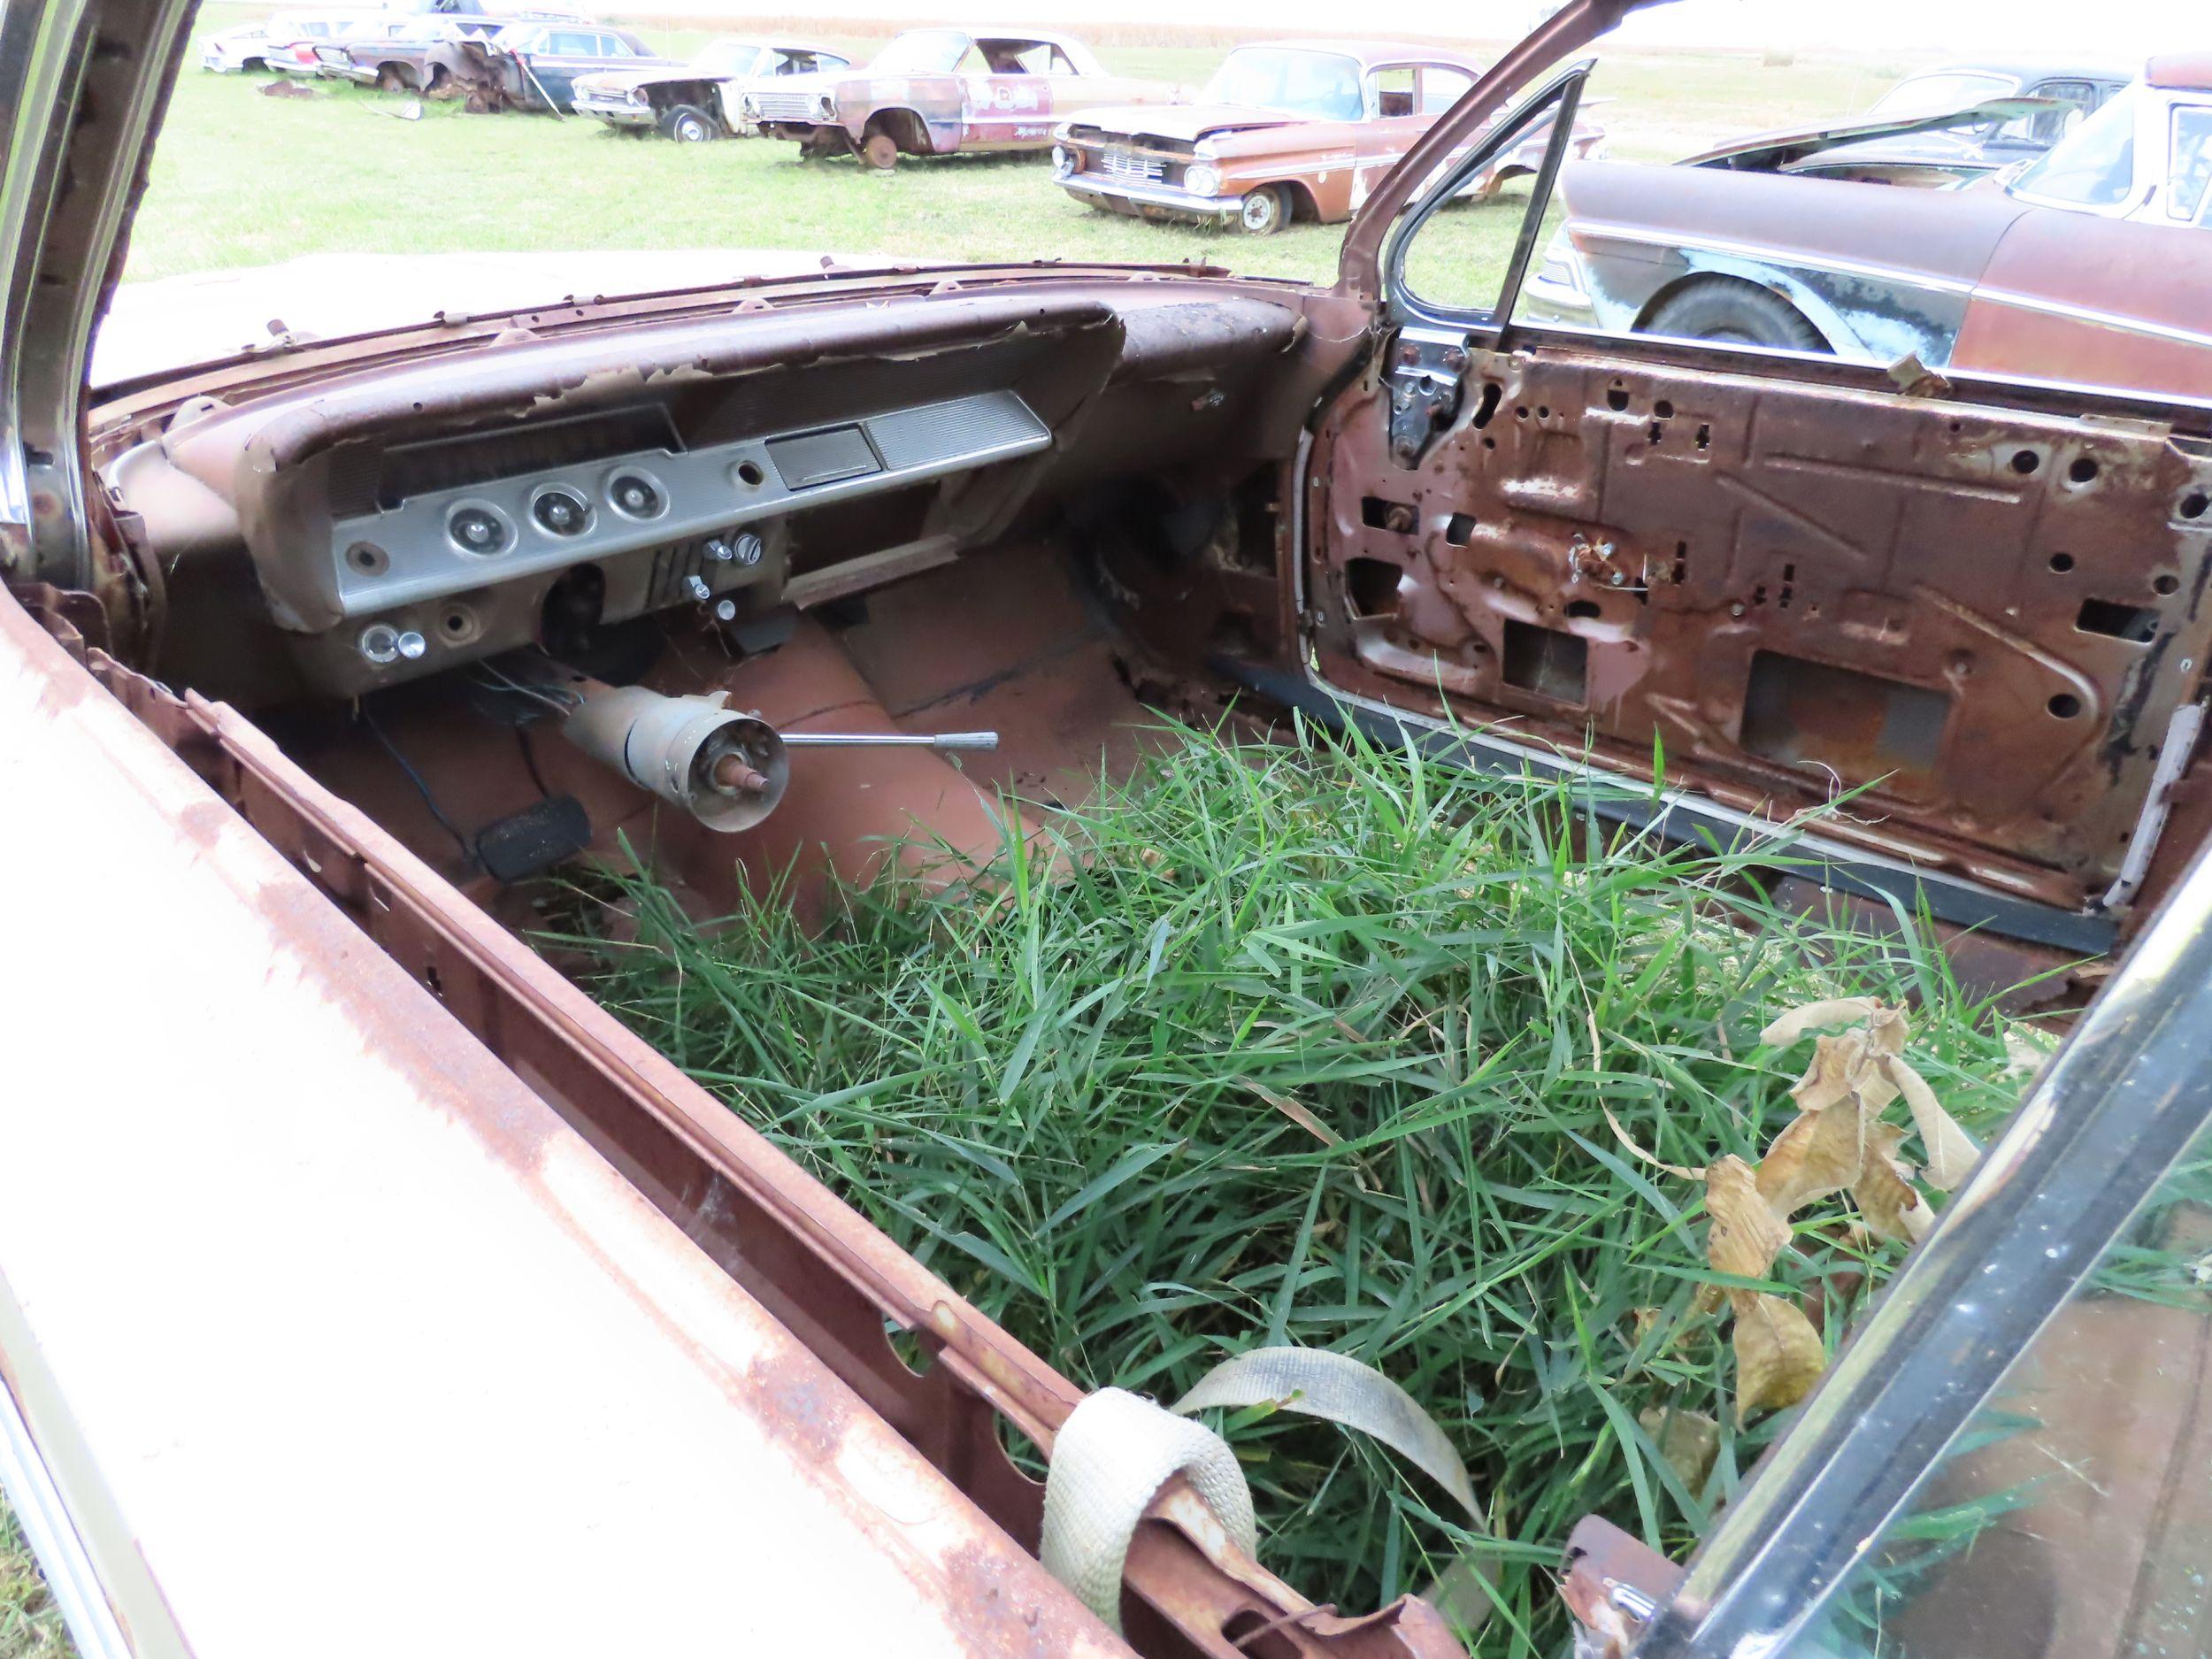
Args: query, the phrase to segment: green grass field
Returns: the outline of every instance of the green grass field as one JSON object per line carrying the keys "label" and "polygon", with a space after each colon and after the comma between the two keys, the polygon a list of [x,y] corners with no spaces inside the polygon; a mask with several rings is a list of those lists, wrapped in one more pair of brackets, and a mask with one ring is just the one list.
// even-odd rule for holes
{"label": "green grass field", "polygon": [[[465,115],[455,104],[430,103],[419,122],[392,119],[400,98],[342,83],[318,82],[311,100],[263,96],[261,78],[221,77],[187,68],[156,151],[151,187],[134,234],[127,276],[143,279],[273,263],[307,253],[758,248],[932,262],[1007,258],[1219,263],[1255,274],[1317,280],[1333,275],[1342,227],[1296,226],[1271,239],[1127,219],[1083,208],[1053,185],[1041,157],[953,157],[873,174],[850,160],[801,163],[794,145],[758,138],[695,147],[620,135],[585,118]],[[1756,57],[1622,55],[1602,65],[1592,92],[1617,157],[1663,160],[1723,135],[1861,106],[1907,63],[1822,60],[1766,67]],[[1496,204],[1450,208],[1443,230],[1468,260],[1501,262],[1518,226],[1525,196],[1511,193]],[[1110,68],[1199,87],[1222,59],[1222,47],[1103,47]],[[681,55],[710,37],[701,31],[645,30],[649,44]],[[254,15],[249,8],[208,7],[200,27],[219,28]],[[877,41],[856,36],[841,42],[864,58]]]}

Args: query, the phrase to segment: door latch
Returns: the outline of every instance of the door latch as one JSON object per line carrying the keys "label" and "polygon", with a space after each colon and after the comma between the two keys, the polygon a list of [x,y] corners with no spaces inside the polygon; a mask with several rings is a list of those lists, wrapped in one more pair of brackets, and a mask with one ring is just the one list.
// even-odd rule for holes
{"label": "door latch", "polygon": [[1449,424],[1457,412],[1469,353],[1463,337],[1443,330],[1409,326],[1401,329],[1394,345],[1389,373],[1391,457],[1397,465],[1409,469],[1416,466],[1438,432]]}

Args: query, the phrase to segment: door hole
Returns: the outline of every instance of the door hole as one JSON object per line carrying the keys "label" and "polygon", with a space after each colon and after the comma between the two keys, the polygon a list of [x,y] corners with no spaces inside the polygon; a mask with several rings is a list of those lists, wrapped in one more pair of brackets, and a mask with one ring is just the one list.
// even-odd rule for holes
{"label": "door hole", "polygon": [[1347,561],[1344,570],[1346,594],[1354,616],[1376,617],[1390,615],[1397,611],[1399,591],[1404,572],[1395,563],[1364,557],[1354,557]]}
{"label": "door hole", "polygon": [[2075,625],[2079,632],[2100,634],[2137,643],[2148,643],[2154,636],[2160,618],[2158,611],[2093,598],[2083,600]]}
{"label": "door hole", "polygon": [[1454,513],[1448,518],[1444,533],[1446,541],[1450,545],[1464,547],[1470,544],[1478,522],[1471,514]]}
{"label": "door hole", "polygon": [[1553,701],[1579,706],[1586,701],[1586,643],[1578,636],[1508,618],[1503,623],[1504,639],[1502,676],[1505,683]]}
{"label": "door hole", "polygon": [[2052,715],[2062,719],[2072,719],[2082,712],[2083,705],[2080,698],[2071,693],[2059,693],[2049,698],[2047,707]]}

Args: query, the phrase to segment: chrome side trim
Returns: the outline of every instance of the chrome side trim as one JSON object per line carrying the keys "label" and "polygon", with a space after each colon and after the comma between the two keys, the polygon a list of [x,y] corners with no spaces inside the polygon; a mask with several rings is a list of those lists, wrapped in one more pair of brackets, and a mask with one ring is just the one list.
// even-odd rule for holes
{"label": "chrome side trim", "polygon": [[1977,288],[1971,297],[1977,301],[2071,319],[2095,326],[2197,347],[2212,348],[2212,334],[2113,313],[2063,301],[2023,294],[2014,290]]}
{"label": "chrome side trim", "polygon": [[1688,249],[1770,265],[1821,270],[1837,274],[1881,280],[1899,280],[1936,292],[1970,296],[1977,291],[1974,282],[1910,271],[1905,268],[1708,237],[1665,234],[1606,221],[1570,219],[1570,229],[1641,245],[1671,250]]}

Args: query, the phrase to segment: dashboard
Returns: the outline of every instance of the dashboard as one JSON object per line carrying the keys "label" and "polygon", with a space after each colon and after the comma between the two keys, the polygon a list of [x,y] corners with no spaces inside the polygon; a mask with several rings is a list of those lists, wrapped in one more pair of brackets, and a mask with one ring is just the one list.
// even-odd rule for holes
{"label": "dashboard", "polygon": [[[1247,384],[1297,338],[1293,309],[1241,294],[1194,300],[1161,286],[1133,304],[1088,291],[977,292],[773,314],[731,315],[539,339],[519,330],[481,349],[418,356],[237,399],[198,396],[146,420],[100,463],[113,506],[137,518],[169,577],[168,672],[248,703],[303,694],[349,697],[549,640],[556,617],[597,626],[694,607],[704,623],[732,622],[895,577],[901,549],[979,546],[1004,529],[1052,477],[1068,488],[1170,457],[1230,455],[1264,436],[1222,386]],[[259,644],[223,643],[244,608],[258,613]]]}

